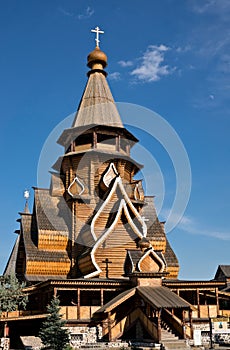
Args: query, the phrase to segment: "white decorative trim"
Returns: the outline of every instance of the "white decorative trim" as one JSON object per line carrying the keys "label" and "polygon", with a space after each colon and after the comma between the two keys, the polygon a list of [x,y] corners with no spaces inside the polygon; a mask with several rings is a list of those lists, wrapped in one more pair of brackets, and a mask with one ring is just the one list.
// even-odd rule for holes
{"label": "white decorative trim", "polygon": [[[138,187],[138,182],[136,185],[135,183],[134,194],[134,199],[136,200],[140,199],[140,195]],[[137,196],[138,193],[138,198]]]}
{"label": "white decorative trim", "polygon": [[78,195],[82,195],[85,190],[85,188],[84,184],[80,181],[78,177],[76,176],[69,186],[67,192],[68,190],[68,192],[73,198],[75,195],[71,193],[70,189],[71,187],[74,183],[75,182],[77,182],[80,186],[82,189]]}
{"label": "white decorative trim", "polygon": [[128,255],[131,262],[132,268],[132,273],[135,269],[135,267],[132,259],[129,251],[128,250]]}
{"label": "white decorative trim", "polygon": [[161,265],[161,267],[159,271],[159,272],[163,272],[165,270],[166,266],[164,262],[153,249],[154,248],[151,248],[147,250],[143,255],[139,261],[137,265],[138,268],[140,272],[142,272],[140,266],[141,262],[145,259],[146,256],[150,255],[151,252],[153,255],[156,259]]}
{"label": "white decorative trim", "polygon": [[112,180],[116,177],[117,177],[118,173],[116,168],[113,162],[111,163],[110,163],[109,167],[105,174],[104,175],[102,180],[103,180],[104,185],[108,188],[109,188],[109,186]]}
{"label": "white decorative trim", "polygon": [[147,233],[147,227],[145,223],[145,222],[142,217],[136,209],[132,203],[132,202],[126,192],[121,180],[120,176],[118,177],[119,181],[119,186],[123,195],[124,195],[126,202],[128,203],[134,214],[138,219],[141,224],[142,224],[143,236],[146,237]]}
{"label": "white decorative trim", "polygon": [[[91,258],[94,265],[97,271],[95,271],[85,276],[85,278],[93,277],[101,272],[101,270],[97,263],[96,263],[94,254],[98,248],[104,241],[113,229],[117,223],[121,215],[123,209],[126,216],[128,222],[137,236],[141,239],[146,236],[147,232],[147,227],[143,219],[132,203],[126,192],[124,187],[120,175],[115,180],[112,188],[109,194],[104,202],[94,217],[91,223],[91,233],[96,242],[91,252]],[[124,197],[120,201],[119,207],[115,218],[113,222],[109,228],[98,238],[97,237],[94,230],[95,226],[95,223],[99,216],[110,200],[115,192],[118,185]],[[128,211],[127,204],[128,204],[134,214],[142,225],[142,229],[143,233],[140,231],[133,221]]]}

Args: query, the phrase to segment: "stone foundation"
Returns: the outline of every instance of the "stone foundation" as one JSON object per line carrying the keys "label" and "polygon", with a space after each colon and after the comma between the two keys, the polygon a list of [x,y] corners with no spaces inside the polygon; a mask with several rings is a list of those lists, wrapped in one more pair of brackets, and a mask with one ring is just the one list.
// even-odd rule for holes
{"label": "stone foundation", "polygon": [[102,327],[99,326],[95,327],[82,327],[78,326],[76,327],[68,327],[68,330],[70,334],[70,345],[74,347],[82,346],[90,343],[93,344],[100,340],[102,337]]}

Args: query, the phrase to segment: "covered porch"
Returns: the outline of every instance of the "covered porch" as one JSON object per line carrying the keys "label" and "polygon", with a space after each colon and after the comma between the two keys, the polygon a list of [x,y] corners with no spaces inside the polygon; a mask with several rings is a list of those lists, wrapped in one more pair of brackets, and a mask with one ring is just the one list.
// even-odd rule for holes
{"label": "covered porch", "polygon": [[146,286],[139,286],[126,291],[122,293],[100,308],[94,313],[93,318],[94,322],[101,324],[103,331],[103,340],[114,341],[118,339],[131,340],[144,339],[147,341],[153,341],[160,343],[162,340],[162,330],[166,324],[175,335],[182,339],[192,336],[191,329],[191,305],[183,299],[165,287],[160,286],[156,287]]}

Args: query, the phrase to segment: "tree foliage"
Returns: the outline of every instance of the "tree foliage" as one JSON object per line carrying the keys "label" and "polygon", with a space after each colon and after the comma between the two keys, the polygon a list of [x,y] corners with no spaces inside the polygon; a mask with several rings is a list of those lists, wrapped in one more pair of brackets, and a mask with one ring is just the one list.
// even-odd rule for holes
{"label": "tree foliage", "polygon": [[61,318],[60,311],[60,305],[59,307],[60,302],[58,298],[54,297],[51,302],[47,307],[47,311],[49,314],[46,320],[42,324],[39,334],[40,339],[41,338],[42,342],[46,349],[60,350],[67,349],[69,341],[69,337],[67,329],[63,328],[66,322]]}
{"label": "tree foliage", "polygon": [[0,314],[3,312],[7,312],[14,311],[20,309],[25,309],[28,301],[28,298],[27,294],[23,291],[24,286],[25,288],[25,283],[20,283],[16,277],[15,275],[7,275],[3,276],[0,276]]}

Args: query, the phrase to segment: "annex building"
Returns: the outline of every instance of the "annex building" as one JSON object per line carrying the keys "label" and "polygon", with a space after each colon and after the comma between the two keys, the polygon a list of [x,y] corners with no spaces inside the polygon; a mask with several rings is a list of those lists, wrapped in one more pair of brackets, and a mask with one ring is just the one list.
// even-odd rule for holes
{"label": "annex building", "polygon": [[178,260],[165,234],[164,225],[157,217],[153,197],[145,195],[141,181],[135,178],[142,166],[131,157],[131,150],[139,140],[124,127],[106,79],[107,56],[98,46],[87,57],[88,73],[88,80],[72,125],[69,129],[64,130],[57,141],[63,148],[63,155],[54,163],[49,189],[34,188],[34,199],[33,209],[30,213],[27,205],[20,215],[20,228],[16,231],[17,235],[16,242],[6,267],[5,274],[15,273],[19,280],[28,282],[25,291],[29,296],[29,302],[26,310],[1,315],[0,323],[8,323],[12,343],[21,336],[37,335],[41,323],[46,316],[46,307],[54,295],[59,297],[63,315],[71,332],[72,345],[101,342],[128,341],[145,341],[166,344],[171,341],[177,343],[177,349],[186,347],[185,339],[193,339],[194,331],[203,329],[204,337],[208,337],[210,318],[220,318],[226,321],[230,314],[229,266],[220,266],[214,279],[210,281],[183,281],[178,279],[179,267]]}

